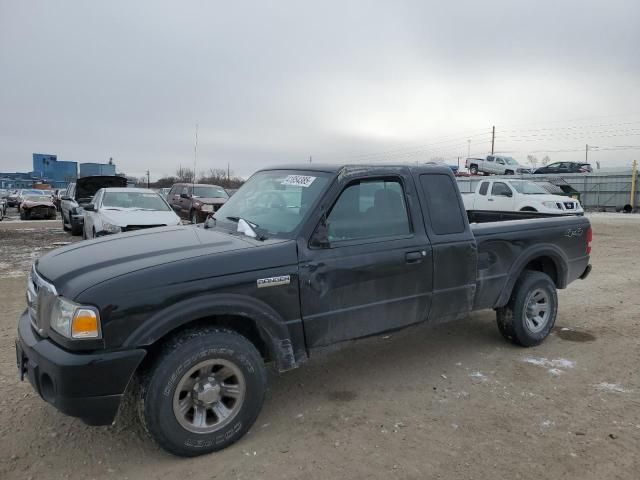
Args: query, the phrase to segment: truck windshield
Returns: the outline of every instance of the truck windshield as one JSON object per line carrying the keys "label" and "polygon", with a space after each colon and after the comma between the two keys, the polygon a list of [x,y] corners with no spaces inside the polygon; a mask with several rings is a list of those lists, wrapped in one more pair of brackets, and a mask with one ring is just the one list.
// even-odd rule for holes
{"label": "truck windshield", "polygon": [[299,226],[302,220],[312,207],[330,179],[330,174],[322,172],[306,172],[286,170],[258,171],[215,213],[214,217],[217,226],[236,231],[239,219],[243,219],[265,236],[282,236],[286,238]]}
{"label": "truck windshield", "polygon": [[510,181],[511,186],[520,194],[533,194],[531,195],[540,194],[549,194],[545,189],[538,185],[533,182],[527,181]]}
{"label": "truck windshield", "polygon": [[198,198],[228,198],[228,194],[226,192],[222,187],[212,186],[201,186],[195,185],[193,192],[193,197]]}
{"label": "truck windshield", "polygon": [[123,209],[148,210],[157,211],[169,211],[170,209],[164,200],[156,192],[105,192],[102,203],[102,207],[106,209],[114,209],[118,210]]}

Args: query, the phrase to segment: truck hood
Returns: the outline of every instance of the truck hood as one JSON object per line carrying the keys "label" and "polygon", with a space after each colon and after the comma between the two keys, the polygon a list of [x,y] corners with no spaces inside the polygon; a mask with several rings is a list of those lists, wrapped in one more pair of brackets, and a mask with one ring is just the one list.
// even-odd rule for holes
{"label": "truck hood", "polygon": [[89,199],[93,197],[99,189],[103,188],[118,187],[127,187],[127,180],[125,177],[117,176],[89,176],[79,178],[76,182],[76,188],[75,197],[76,201]]}
{"label": "truck hood", "polygon": [[[175,275],[145,275],[147,284],[187,281],[198,279],[194,274],[195,266],[207,263],[210,276],[225,274],[221,271],[216,271],[216,264],[230,253],[242,254],[242,258],[247,258],[247,251],[258,250],[276,241],[261,242],[244,236],[228,234],[218,230],[198,228],[193,226],[176,226],[131,232],[77,243],[57,249],[41,257],[36,263],[37,272],[54,285],[59,293],[67,298],[74,299],[83,291],[100,283],[147,269],[172,264],[171,270],[177,271]],[[239,265],[233,262],[224,268],[230,268],[237,272],[252,268],[252,263],[248,261]],[[295,256],[295,241],[293,245],[293,251]]]}
{"label": "truck hood", "polygon": [[225,198],[217,197],[213,198],[205,197],[193,197],[193,202],[195,203],[196,201],[201,203],[204,204],[219,205],[223,204],[228,200]]}
{"label": "truck hood", "polygon": [[524,200],[530,201],[534,201],[539,203],[548,201],[557,202],[575,202],[579,204],[579,202],[572,198],[565,196],[550,194],[537,194],[533,195],[529,194],[522,194],[521,197]]}
{"label": "truck hood", "polygon": [[124,227],[131,225],[159,225],[174,226],[180,224],[180,218],[172,211],[129,210],[124,209],[122,210],[100,209],[100,215],[102,220],[117,226]]}

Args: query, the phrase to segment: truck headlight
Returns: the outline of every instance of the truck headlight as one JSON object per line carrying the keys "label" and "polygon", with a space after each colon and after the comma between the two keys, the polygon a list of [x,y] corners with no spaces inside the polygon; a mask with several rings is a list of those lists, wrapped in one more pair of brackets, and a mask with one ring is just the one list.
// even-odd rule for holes
{"label": "truck headlight", "polygon": [[68,338],[75,339],[93,339],[100,338],[100,323],[99,316],[96,310],[90,307],[85,307],[58,296],[52,308],[50,323],[51,328],[60,334]]}
{"label": "truck headlight", "polygon": [[561,209],[561,207],[557,202],[549,201],[543,201],[542,203],[545,207],[553,209]]}
{"label": "truck headlight", "polygon": [[110,233],[120,233],[122,229],[121,228],[120,226],[115,225],[108,222],[103,221],[102,228],[102,230],[107,232]]}

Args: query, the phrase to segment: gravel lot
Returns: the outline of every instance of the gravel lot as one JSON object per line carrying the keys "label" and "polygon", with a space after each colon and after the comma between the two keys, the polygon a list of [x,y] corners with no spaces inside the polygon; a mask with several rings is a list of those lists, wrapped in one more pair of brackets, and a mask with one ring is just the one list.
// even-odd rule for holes
{"label": "gravel lot", "polygon": [[149,442],[131,417],[112,427],[92,428],[61,414],[38,398],[27,382],[18,382],[13,342],[17,317],[24,308],[26,274],[32,261],[61,242],[78,241],[62,230],[59,221],[0,222],[0,428],[0,479],[85,478],[293,479],[298,478],[442,478],[453,479],[524,478],[637,479],[640,466],[640,264],[640,215],[594,214],[593,272],[586,281],[579,281],[560,293],[559,315],[555,331],[542,346],[528,350],[506,344],[497,331],[493,311],[480,312],[462,321],[430,328],[418,327],[400,333],[359,342],[333,353],[314,357],[305,367],[280,376],[274,373],[265,407],[251,432],[237,444],[219,453],[188,460],[171,457]]}

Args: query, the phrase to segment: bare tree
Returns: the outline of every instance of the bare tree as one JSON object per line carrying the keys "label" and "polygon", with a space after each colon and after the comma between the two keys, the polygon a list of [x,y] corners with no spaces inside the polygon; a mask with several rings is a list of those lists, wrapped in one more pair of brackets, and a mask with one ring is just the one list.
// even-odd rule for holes
{"label": "bare tree", "polygon": [[184,183],[190,183],[194,181],[194,171],[191,169],[180,166],[176,171],[176,176],[178,181]]}
{"label": "bare tree", "polygon": [[534,168],[537,166],[538,162],[538,160],[536,156],[532,155],[528,155],[527,158],[528,163]]}
{"label": "bare tree", "polygon": [[541,163],[542,164],[540,165],[545,166],[551,162],[550,156],[546,155],[542,158]]}

